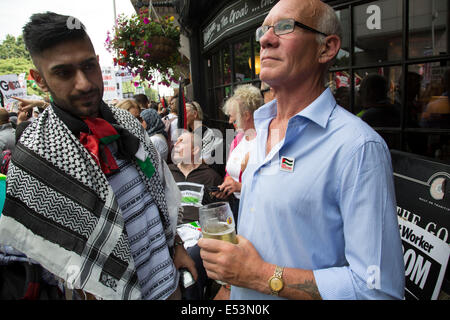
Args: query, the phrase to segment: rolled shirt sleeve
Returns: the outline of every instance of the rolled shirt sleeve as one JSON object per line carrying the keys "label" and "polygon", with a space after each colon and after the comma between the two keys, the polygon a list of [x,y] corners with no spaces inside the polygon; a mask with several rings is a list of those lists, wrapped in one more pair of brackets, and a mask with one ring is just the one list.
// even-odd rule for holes
{"label": "rolled shirt sleeve", "polygon": [[354,151],[351,158],[342,170],[342,174],[337,195],[342,217],[345,243],[345,256],[349,266],[327,268],[313,271],[319,291],[323,299],[404,299],[404,264],[396,212],[396,205],[390,154],[385,144],[375,141],[368,141]]}

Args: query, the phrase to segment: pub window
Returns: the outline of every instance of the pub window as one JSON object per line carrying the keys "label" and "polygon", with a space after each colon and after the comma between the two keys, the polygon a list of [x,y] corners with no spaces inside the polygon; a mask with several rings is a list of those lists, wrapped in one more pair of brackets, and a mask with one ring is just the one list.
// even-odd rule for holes
{"label": "pub window", "polygon": [[[259,79],[260,67],[260,43],[257,41],[256,41],[254,37],[252,37],[253,41],[254,53],[254,62],[255,60],[254,66],[255,64],[254,71],[254,77],[255,79]],[[253,65],[254,64],[250,65],[253,66]]]}
{"label": "pub window", "polygon": [[327,86],[331,89],[333,93],[337,103],[338,104],[347,110],[351,112],[350,99],[350,74],[348,70],[341,70],[343,71],[330,72],[328,75],[328,82]]}
{"label": "pub window", "polygon": [[234,82],[247,82],[252,80],[252,72],[251,68],[252,64],[252,55],[251,44],[250,39],[245,39],[240,41],[233,44],[234,58],[234,68],[235,66],[234,75]]}
{"label": "pub window", "polygon": [[223,82],[223,74],[221,64],[221,57],[219,53],[212,56],[213,63],[213,72],[212,72],[214,79],[214,85],[221,85]]}
{"label": "pub window", "polygon": [[231,55],[228,49],[229,48],[226,48],[222,50],[223,64],[223,76],[224,80],[223,84],[230,84],[232,80],[231,77],[231,65],[232,67],[231,60]]}
{"label": "pub window", "polygon": [[351,49],[350,45],[350,22],[349,9],[343,9],[341,10],[336,10],[336,13],[341,23],[342,31],[341,48],[334,62],[334,67],[345,67],[349,65],[350,61],[350,53],[349,53]]}
{"label": "pub window", "polygon": [[418,0],[409,1],[409,57],[412,58],[448,54],[448,22],[449,24],[448,0],[432,0],[428,1]]}
{"label": "pub window", "polygon": [[402,0],[385,0],[381,1],[376,1],[354,7],[353,15],[354,37],[354,62],[359,65],[371,63],[377,63],[400,60],[402,56]]}
{"label": "pub window", "polygon": [[409,65],[408,67],[407,106],[407,126],[412,127],[425,128],[450,129],[450,109],[449,105],[448,94],[450,87],[450,68],[442,65],[438,62],[431,63],[424,63]]}
{"label": "pub window", "polygon": [[355,70],[355,107],[354,112],[373,127],[400,127],[401,99],[399,92],[399,85],[401,74],[401,66],[393,66],[391,67],[384,67]]}

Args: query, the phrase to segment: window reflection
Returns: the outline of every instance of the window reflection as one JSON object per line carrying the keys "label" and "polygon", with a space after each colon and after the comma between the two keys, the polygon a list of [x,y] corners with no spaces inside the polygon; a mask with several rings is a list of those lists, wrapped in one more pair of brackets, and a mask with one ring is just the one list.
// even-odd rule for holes
{"label": "window reflection", "polygon": [[230,84],[232,80],[231,79],[231,57],[229,51],[230,50],[223,50],[223,72],[224,84]]}
{"label": "window reflection", "polygon": [[401,110],[400,103],[401,99],[399,91],[400,86],[401,70],[399,65],[394,67],[385,67],[366,69],[362,69],[355,71],[355,79],[358,79],[355,88],[355,106],[354,110],[356,114],[373,127],[400,127],[400,114]]}
{"label": "window reflection", "polygon": [[223,83],[223,79],[221,69],[221,61],[220,56],[219,54],[215,54],[212,59],[213,61],[213,69],[214,83],[215,85],[219,85]]}
{"label": "window reflection", "polygon": [[401,111],[400,98],[398,90],[401,71],[401,67],[384,67],[384,68],[360,70],[357,71],[360,77],[362,78],[355,92],[355,99],[356,109],[360,110],[357,114],[360,118],[371,126],[378,129],[378,132],[385,141],[389,149],[398,149],[401,147],[400,142],[400,134],[379,129],[382,128],[400,128],[401,120]]}
{"label": "window reflection", "polygon": [[341,67],[348,66],[350,61],[350,36],[349,38],[350,32],[350,14],[349,9],[337,10],[336,13],[341,23],[342,31],[341,48],[334,62],[334,67]]}
{"label": "window reflection", "polygon": [[232,94],[232,91],[230,86],[226,86],[228,87],[225,87],[225,94],[224,101],[228,99]]}
{"label": "window reflection", "polygon": [[354,42],[354,56],[356,64],[364,64],[400,60],[402,55],[402,0],[384,0],[371,2],[363,5],[355,6],[353,18],[354,20],[354,33],[355,37]]}
{"label": "window reflection", "polygon": [[426,63],[408,66],[408,75],[416,81],[409,80],[410,86],[408,89],[409,95],[414,99],[408,104],[409,120],[408,126],[412,127],[433,128],[450,128],[450,106],[448,96],[450,79],[450,68],[446,67],[442,67],[439,63]]}
{"label": "window reflection", "polygon": [[350,76],[348,71],[341,71],[328,74],[328,82],[327,86],[329,87],[333,94],[336,100],[337,104],[341,106],[347,110],[351,112],[350,105]]}
{"label": "window reflection", "polygon": [[409,57],[411,58],[427,56],[434,56],[448,53],[448,0],[432,0],[428,1],[418,0],[409,0]]}
{"label": "window reflection", "polygon": [[238,82],[247,81],[251,80],[252,76],[251,69],[250,70],[251,64],[251,44],[249,40],[245,40],[236,43],[232,46],[234,47],[235,61],[235,81]]}
{"label": "window reflection", "polygon": [[260,67],[260,44],[259,42],[255,40],[253,43],[254,47],[255,66],[255,78],[258,79],[259,79]]}

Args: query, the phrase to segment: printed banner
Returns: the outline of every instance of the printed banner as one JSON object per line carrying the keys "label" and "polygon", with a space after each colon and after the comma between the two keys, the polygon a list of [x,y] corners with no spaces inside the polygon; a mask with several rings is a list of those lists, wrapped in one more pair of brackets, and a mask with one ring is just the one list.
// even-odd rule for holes
{"label": "printed banner", "polygon": [[[439,162],[435,160],[408,153],[391,150],[397,205],[397,211],[404,248],[405,259],[407,299],[436,299],[439,294],[439,288],[449,295],[450,289],[449,270],[446,271],[448,256],[450,221],[450,165]],[[438,239],[448,248],[445,250],[437,249],[439,245]],[[426,273],[430,273],[425,283],[421,286]],[[404,227],[406,222],[414,227]],[[423,240],[436,238],[438,240]]]}
{"label": "printed banner", "polygon": [[119,89],[116,82],[115,71],[110,67],[106,67],[108,68],[102,68],[102,73],[104,88],[103,100],[106,101],[110,101],[116,99],[121,99],[121,93],[119,96]]}
{"label": "printed banner", "polygon": [[24,98],[26,95],[26,87],[21,86],[18,75],[14,74],[10,74],[8,75],[0,75],[0,90],[3,96],[5,107],[8,111],[11,107],[11,105],[16,101],[10,97],[16,96],[14,97]]}
{"label": "printed banner", "polygon": [[408,300],[437,300],[444,277],[448,262],[450,248],[445,242],[416,225],[398,216],[399,226],[403,250],[405,266],[405,298]]}

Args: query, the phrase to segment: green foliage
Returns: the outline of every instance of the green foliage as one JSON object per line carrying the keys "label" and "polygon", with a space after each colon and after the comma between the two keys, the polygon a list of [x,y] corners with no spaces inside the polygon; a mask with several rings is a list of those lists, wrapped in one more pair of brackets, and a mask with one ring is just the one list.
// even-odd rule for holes
{"label": "green foliage", "polygon": [[158,91],[152,88],[144,88],[145,93],[149,99],[149,100],[154,101],[158,101]]}
{"label": "green foliage", "polygon": [[25,47],[24,41],[22,36],[17,37],[17,39],[11,35],[7,35],[5,40],[0,44],[0,59],[23,58],[27,59],[31,61],[30,55],[29,54]]}
{"label": "green foliage", "polygon": [[0,44],[0,75],[7,74],[13,74],[28,73],[30,69],[34,67],[33,63],[30,56],[25,47],[22,36],[20,36],[16,39],[13,35],[7,35],[5,40]]}
{"label": "green foliage", "polygon": [[25,58],[10,58],[6,59],[1,59],[0,62],[0,75],[11,74],[17,74],[24,73],[24,72],[28,74],[29,70],[34,67],[33,63],[29,60]]}
{"label": "green foliage", "polygon": [[[5,40],[0,44],[0,75],[13,74],[17,74],[26,73],[26,78],[28,78],[30,68],[31,69],[35,67],[28,52],[26,49],[22,35],[16,38],[11,35],[7,35]],[[36,85],[33,85],[34,81],[27,81],[27,95],[37,95],[43,97],[47,95]]]}

